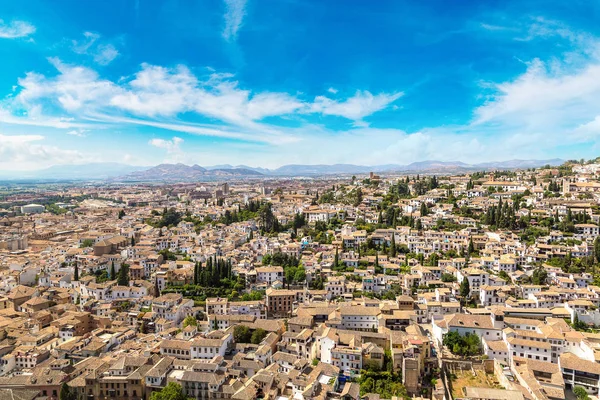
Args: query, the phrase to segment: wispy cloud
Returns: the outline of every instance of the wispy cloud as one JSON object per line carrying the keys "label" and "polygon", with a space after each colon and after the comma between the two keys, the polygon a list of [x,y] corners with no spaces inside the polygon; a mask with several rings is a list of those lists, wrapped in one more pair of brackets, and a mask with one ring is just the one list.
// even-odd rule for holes
{"label": "wispy cloud", "polygon": [[480,23],[480,27],[486,30],[491,31],[514,31],[519,29],[513,27],[484,23]]}
{"label": "wispy cloud", "polygon": [[224,0],[225,4],[226,11],[224,16],[225,22],[225,26],[224,30],[222,34],[224,39],[228,41],[235,40],[237,37],[237,33],[241,26],[242,26],[244,17],[246,13],[246,8],[247,0]]}
{"label": "wispy cloud", "polygon": [[78,54],[83,54],[91,56],[96,63],[100,65],[109,65],[114,59],[118,57],[120,53],[112,43],[100,43],[101,37],[98,33],[90,32],[84,32],[82,40],[72,40],[72,44],[71,49]]}
{"label": "wispy cloud", "polygon": [[403,92],[389,93],[382,93],[374,95],[367,91],[362,91],[358,90],[353,97],[346,99],[342,101],[334,100],[324,96],[317,96],[309,111],[321,113],[327,115],[341,116],[354,121],[359,121],[372,114],[385,108],[403,95]]}
{"label": "wispy cloud", "polygon": [[113,44],[109,44],[98,45],[97,50],[93,56],[95,62],[101,65],[107,65],[119,56],[119,52]]}
{"label": "wispy cloud", "polygon": [[21,21],[17,20],[6,23],[0,18],[0,38],[11,39],[26,37],[36,32],[36,27],[30,23],[25,21]]}
{"label": "wispy cloud", "polygon": [[87,131],[83,130],[72,130],[67,132],[68,135],[80,137],[84,137],[86,136],[85,133]]}

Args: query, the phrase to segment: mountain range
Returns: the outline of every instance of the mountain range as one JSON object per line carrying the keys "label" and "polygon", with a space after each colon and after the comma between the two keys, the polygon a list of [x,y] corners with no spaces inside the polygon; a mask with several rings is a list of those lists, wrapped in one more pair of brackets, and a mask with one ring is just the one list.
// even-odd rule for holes
{"label": "mountain range", "polygon": [[195,164],[190,166],[180,163],[176,164],[163,164],[143,170],[132,172],[126,175],[117,177],[116,180],[131,181],[189,181],[220,177],[224,178],[243,177],[258,177],[264,175],[254,170],[246,168],[232,167],[227,168],[221,167],[208,169]]}
{"label": "mountain range", "polygon": [[513,160],[480,164],[469,164],[461,162],[424,161],[412,163],[407,165],[391,164],[372,166],[365,166],[349,164],[315,165],[290,164],[275,169],[259,168],[242,165],[235,165],[226,164],[202,167],[197,165],[189,166],[182,164],[162,164],[149,169],[133,172],[114,179],[124,181],[188,181],[220,178],[224,179],[231,178],[243,178],[301,176],[339,175],[362,174],[373,172],[382,173],[386,172],[435,173],[457,173],[489,169],[512,169],[538,167],[545,165],[561,165],[564,161],[560,159],[553,159],[549,160]]}
{"label": "mountain range", "polygon": [[415,173],[460,173],[485,170],[532,168],[547,165],[557,166],[565,161],[557,158],[546,160],[513,160],[472,164],[456,161],[438,161],[432,160],[416,162],[407,165],[395,164],[385,164],[373,166],[366,166],[350,164],[316,165],[291,164],[272,169],[239,165],[234,166],[227,164],[202,167],[196,164],[191,166],[183,164],[162,164],[152,167],[134,166],[117,163],[95,163],[76,165],[59,165],[36,171],[0,171],[0,179],[11,180],[90,180],[133,181],[182,181],[270,177],[336,175],[364,174],[372,171],[376,173],[402,172]]}

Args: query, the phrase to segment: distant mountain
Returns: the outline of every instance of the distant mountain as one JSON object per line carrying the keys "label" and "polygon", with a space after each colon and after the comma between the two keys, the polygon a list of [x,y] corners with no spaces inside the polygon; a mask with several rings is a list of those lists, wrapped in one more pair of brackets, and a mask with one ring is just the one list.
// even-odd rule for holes
{"label": "distant mountain", "polygon": [[209,170],[198,165],[188,166],[179,162],[178,164],[163,164],[147,169],[133,172],[129,174],[122,176],[116,179],[123,181],[186,181],[201,180],[213,177],[233,177],[256,176],[261,176],[262,174],[252,170],[241,168],[221,168]]}
{"label": "distant mountain", "polygon": [[286,176],[309,175],[338,174],[365,173],[374,170],[375,167],[361,166],[349,164],[335,164],[333,165],[286,165],[270,171],[270,175],[282,175]]}
{"label": "distant mountain", "polygon": [[223,165],[206,166],[205,168],[210,171],[211,170],[219,170],[226,169],[224,170],[237,169],[241,169],[253,171],[261,173],[266,175],[271,173],[271,170],[270,170],[266,168],[256,167],[252,167],[244,165],[238,165],[234,166],[229,164],[221,164]]}
{"label": "distant mountain", "polygon": [[469,164],[458,161],[447,162],[431,160],[416,162],[407,165],[391,164],[367,166],[348,164],[320,165],[285,165],[276,169],[264,171],[265,175],[286,176],[320,175],[343,174],[359,174],[371,172],[379,173],[384,172],[411,172],[450,173],[462,173],[472,171],[488,169],[509,169],[530,168],[543,166],[548,164],[553,166],[562,164],[565,161],[558,159],[553,159],[549,160],[516,160],[493,162],[478,164]]}
{"label": "distant mountain", "polygon": [[485,168],[510,169],[527,168],[533,168],[540,167],[545,165],[558,166],[564,163],[564,160],[556,158],[557,159],[541,160],[520,160],[516,159],[512,160],[496,162],[492,162],[475,164],[474,167]]}
{"label": "distant mountain", "polygon": [[409,164],[405,166],[397,166],[393,168],[401,168],[398,170],[409,171],[416,171],[439,170],[449,169],[464,168],[470,168],[469,164],[457,161],[450,162],[434,161],[428,160],[426,161],[416,162]]}
{"label": "distant mountain", "polygon": [[561,165],[565,161],[560,159],[536,160],[515,160],[469,164],[458,161],[439,161],[431,160],[416,162],[407,165],[393,164],[386,164],[371,166],[365,166],[350,164],[339,164],[327,165],[323,164],[311,165],[295,164],[285,165],[275,169],[270,169],[240,165],[234,166],[227,164],[203,167],[196,164],[191,166],[183,164],[162,164],[152,167],[144,167],[115,163],[95,163],[76,165],[59,165],[36,171],[0,171],[0,179],[7,180],[104,180],[108,179],[123,181],[180,181],[203,180],[269,176],[305,176],[366,174],[372,171],[376,173],[388,173],[392,172],[405,173],[438,173],[442,174],[461,173],[484,170],[533,168],[548,165],[554,166]]}

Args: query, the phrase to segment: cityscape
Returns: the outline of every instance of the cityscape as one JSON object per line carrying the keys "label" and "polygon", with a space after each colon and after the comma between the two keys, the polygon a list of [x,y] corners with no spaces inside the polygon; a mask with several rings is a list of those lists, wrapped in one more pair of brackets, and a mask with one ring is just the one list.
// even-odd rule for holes
{"label": "cityscape", "polygon": [[600,398],[600,42],[599,3],[546,1],[460,2],[265,0],[109,0],[98,2],[26,0],[0,3],[0,126],[0,400],[596,400]]}

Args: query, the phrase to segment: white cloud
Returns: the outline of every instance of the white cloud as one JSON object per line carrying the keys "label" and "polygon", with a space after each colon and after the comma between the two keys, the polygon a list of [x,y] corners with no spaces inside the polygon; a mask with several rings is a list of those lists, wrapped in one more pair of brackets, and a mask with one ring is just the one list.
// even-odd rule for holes
{"label": "white cloud", "polygon": [[513,31],[516,29],[515,28],[504,26],[491,24],[485,23],[480,23],[480,27],[486,30],[491,31]]}
{"label": "white cloud", "polygon": [[142,70],[136,73],[135,77],[129,84],[129,89],[110,98],[110,105],[132,112],[137,115],[154,117],[155,116],[173,116],[189,109],[188,103],[198,83],[196,78],[184,65],[173,69],[143,64]]}
{"label": "white cloud", "polygon": [[36,32],[36,27],[29,22],[21,21],[16,20],[9,23],[5,23],[1,18],[0,21],[0,38],[10,39],[26,37]]}
{"label": "white cloud", "polygon": [[87,131],[83,130],[72,130],[67,132],[68,135],[80,137],[84,137],[86,136],[85,133]]}
{"label": "white cloud", "polygon": [[253,95],[249,90],[239,89],[238,82],[230,80],[231,74],[212,74],[207,80],[201,81],[183,65],[172,69],[144,64],[142,69],[128,85],[128,90],[114,96],[110,101],[111,105],[131,112],[137,115],[150,117],[163,116],[171,117],[184,112],[193,112],[240,126],[252,126],[254,122],[270,116],[287,115],[306,107],[303,102],[286,93],[266,92]]}
{"label": "white cloud", "polygon": [[84,40],[72,40],[72,49],[75,53],[82,54],[86,54],[95,43],[100,37],[100,35],[96,33],[90,32],[83,32]]}
{"label": "white cloud", "polygon": [[600,117],[600,60],[594,60],[586,63],[579,68],[575,68],[562,64],[552,67],[536,58],[528,67],[526,72],[513,80],[495,85],[495,93],[491,99],[476,110],[472,129],[484,129],[509,138],[506,143],[518,146],[538,147],[542,143],[547,147],[595,141],[600,138],[600,131],[596,122]]}
{"label": "white cloud", "polygon": [[95,106],[109,101],[110,97],[121,91],[111,81],[100,79],[96,72],[88,68],[64,64],[57,58],[48,59],[60,73],[56,77],[48,78],[43,75],[32,72],[26,74],[25,78],[19,79],[19,84],[22,88],[16,98],[22,104],[28,106],[35,104],[40,100],[49,100],[57,103],[66,110],[72,112],[77,111],[88,106]]}
{"label": "white cloud", "polygon": [[119,54],[118,50],[116,49],[114,45],[110,44],[104,44],[98,46],[97,51],[94,55],[94,61],[101,65],[107,65],[115,59]]}
{"label": "white cloud", "polygon": [[41,135],[31,135],[27,134],[13,135],[8,135],[0,134],[0,169],[13,170],[17,169],[30,170],[45,167],[56,164],[72,163],[86,160],[79,151],[62,149],[56,146],[39,143],[46,138]]}
{"label": "white cloud", "polygon": [[[352,98],[335,100],[322,96],[316,98],[314,102],[306,101],[288,93],[267,91],[254,93],[250,90],[242,88],[231,73],[214,73],[204,76],[196,76],[187,67],[182,65],[171,68],[146,64],[131,78],[124,78],[116,82],[101,78],[95,70],[85,67],[66,64],[56,58],[49,58],[58,72],[55,76],[47,76],[31,71],[18,81],[19,86],[7,100],[4,111],[0,107],[0,121],[12,124],[47,126],[58,128],[69,128],[71,133],[103,127],[139,125],[198,135],[232,138],[249,142],[283,144],[298,141],[296,130],[265,121],[269,117],[296,118],[302,127],[309,114],[337,115],[354,121],[355,126],[366,127],[363,118],[383,109],[400,97],[403,93],[383,93],[374,95],[367,91],[357,91]],[[204,118],[200,123],[186,121],[190,113]],[[88,43],[80,43],[78,50],[86,51]],[[95,36],[91,33],[87,38],[93,43]],[[62,113],[64,117],[48,117]]]}
{"label": "white cloud", "polygon": [[166,150],[168,154],[180,153],[181,151],[180,145],[185,141],[178,137],[174,137],[170,140],[167,140],[155,138],[150,140],[149,144],[155,147]]}
{"label": "white cloud", "polygon": [[403,92],[391,93],[382,93],[374,95],[367,91],[362,91],[358,90],[354,96],[343,101],[336,101],[324,96],[317,96],[309,111],[330,115],[341,116],[354,121],[359,121],[372,114],[385,108],[403,95]]}
{"label": "white cloud", "polygon": [[226,12],[224,16],[225,22],[225,26],[224,30],[222,34],[225,40],[230,41],[236,39],[238,31],[242,25],[244,17],[246,13],[245,9],[246,7],[247,0],[224,0],[226,9]]}
{"label": "white cloud", "polygon": [[569,124],[586,119],[593,119],[600,111],[600,63],[590,63],[580,70],[574,71],[550,71],[547,64],[536,59],[529,66],[526,72],[513,80],[495,85],[496,92],[491,99],[475,111],[476,123],[499,122],[540,127]]}
{"label": "white cloud", "polygon": [[330,93],[334,94],[338,93],[338,90],[332,87],[331,87],[326,90]]}
{"label": "white cloud", "polygon": [[561,43],[564,52],[547,60],[537,58],[525,63],[528,67],[524,73],[508,81],[497,83],[485,83],[486,88],[494,92],[487,101],[475,110],[472,124],[465,130],[484,132],[504,138],[499,148],[527,149],[532,152],[583,143],[596,144],[600,136],[600,39],[585,32],[576,31],[561,23],[537,17],[527,29],[527,35],[516,40],[548,40]]}
{"label": "white cloud", "polygon": [[100,65],[107,65],[115,59],[120,53],[113,44],[107,43],[98,43],[102,36],[93,32],[83,32],[84,40],[72,40],[72,45],[71,49],[78,54],[83,54],[91,56],[96,63]]}

